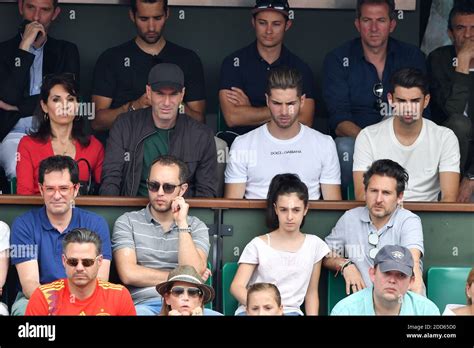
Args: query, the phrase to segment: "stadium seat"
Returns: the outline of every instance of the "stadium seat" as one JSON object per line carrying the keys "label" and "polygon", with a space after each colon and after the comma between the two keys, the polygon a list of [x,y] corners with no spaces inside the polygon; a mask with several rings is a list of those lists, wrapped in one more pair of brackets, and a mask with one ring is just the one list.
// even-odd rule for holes
{"label": "stadium seat", "polygon": [[431,267],[427,273],[427,297],[437,305],[441,313],[444,311],[447,304],[466,304],[466,299],[465,288],[467,277],[471,268],[465,267]]}
{"label": "stadium seat", "polygon": [[226,263],[223,267],[222,278],[223,306],[223,315],[234,315],[235,311],[238,306],[238,301],[234,298],[230,292],[230,286],[234,277],[238,267],[238,263],[234,262],[230,263]]}
{"label": "stadium seat", "polygon": [[334,306],[341,300],[346,297],[345,288],[345,283],[344,278],[340,274],[336,277],[334,277],[335,272],[328,272],[328,291],[327,304],[328,310],[327,314],[329,315]]}

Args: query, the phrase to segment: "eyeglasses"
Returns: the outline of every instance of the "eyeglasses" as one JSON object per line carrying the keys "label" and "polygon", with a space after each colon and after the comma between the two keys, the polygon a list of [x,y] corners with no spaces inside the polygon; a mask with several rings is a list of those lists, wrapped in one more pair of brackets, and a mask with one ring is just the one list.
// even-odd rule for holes
{"label": "eyeglasses", "polygon": [[170,291],[171,294],[177,297],[181,296],[182,295],[186,292],[189,297],[201,297],[203,294],[202,290],[196,287],[190,287],[186,288],[181,286],[175,286],[177,287],[173,287]]}
{"label": "eyeglasses", "polygon": [[373,93],[376,98],[377,96],[377,99],[374,105],[374,108],[379,112],[382,110],[383,106],[383,100],[382,98],[384,90],[383,85],[382,83],[376,83],[373,87]]}
{"label": "eyeglasses", "polygon": [[180,184],[176,185],[167,183],[162,184],[158,182],[154,181],[149,181],[147,180],[146,182],[148,190],[152,192],[158,192],[161,186],[163,188],[163,192],[167,194],[171,194],[175,191],[176,187],[183,185],[184,184]]}
{"label": "eyeglasses", "polygon": [[85,259],[69,258],[68,259],[66,255],[64,255],[66,259],[66,264],[72,267],[76,267],[79,263],[80,262],[85,267],[91,267],[95,262],[99,256],[93,259]]}
{"label": "eyeglasses", "polygon": [[379,250],[377,247],[379,241],[379,237],[375,232],[374,234],[373,232],[369,234],[368,239],[369,244],[370,244],[375,247],[373,248],[369,251],[369,255],[373,260],[377,254]]}
{"label": "eyeglasses", "polygon": [[62,195],[66,195],[70,192],[71,188],[75,188],[76,186],[75,184],[71,185],[55,186],[45,186],[41,184],[40,185],[44,194],[49,195],[54,195],[58,190],[61,196]]}

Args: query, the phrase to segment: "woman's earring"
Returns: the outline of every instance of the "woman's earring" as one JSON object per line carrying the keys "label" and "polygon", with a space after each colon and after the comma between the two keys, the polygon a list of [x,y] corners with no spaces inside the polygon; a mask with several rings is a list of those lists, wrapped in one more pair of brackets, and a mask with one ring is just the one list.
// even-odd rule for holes
{"label": "woman's earring", "polygon": [[45,112],[44,115],[44,120],[47,121],[49,120],[49,116],[48,113]]}

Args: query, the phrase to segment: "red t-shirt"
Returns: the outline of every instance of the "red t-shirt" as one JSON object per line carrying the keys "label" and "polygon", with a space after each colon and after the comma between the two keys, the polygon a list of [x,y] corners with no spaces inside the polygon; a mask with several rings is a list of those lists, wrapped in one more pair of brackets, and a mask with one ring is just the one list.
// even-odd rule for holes
{"label": "red t-shirt", "polygon": [[[51,139],[44,143],[30,136],[24,136],[20,141],[18,148],[18,154],[16,170],[17,180],[17,194],[26,195],[34,195],[39,194],[38,181],[40,162],[44,159],[54,155]],[[74,160],[78,161],[79,159],[83,158],[87,160],[91,166],[92,176],[95,182],[100,183],[103,163],[104,159],[104,149],[101,143],[93,136],[91,136],[89,146],[85,147],[81,146],[78,141],[75,142],[76,154]],[[87,181],[89,177],[89,171],[87,165],[83,160],[78,163],[79,171],[79,181]]]}
{"label": "red t-shirt", "polygon": [[98,280],[94,293],[88,298],[84,300],[80,300],[76,298],[70,293],[67,279],[60,279],[48,284],[42,285],[35,290],[28,303],[26,310],[25,315],[58,315],[101,316],[136,316],[136,311],[129,292],[124,286]]}

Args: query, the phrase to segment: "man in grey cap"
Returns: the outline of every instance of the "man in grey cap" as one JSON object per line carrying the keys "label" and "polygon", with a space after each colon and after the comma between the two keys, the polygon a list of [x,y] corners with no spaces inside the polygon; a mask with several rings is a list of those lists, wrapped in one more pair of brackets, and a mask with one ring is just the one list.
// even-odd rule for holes
{"label": "man in grey cap", "polygon": [[132,110],[119,116],[112,128],[107,142],[100,195],[143,196],[148,196],[146,180],[152,163],[159,155],[172,155],[184,161],[189,169],[187,197],[216,197],[217,167],[217,156],[215,143],[212,130],[207,126],[196,121],[187,115],[179,113],[185,92],[183,71],[175,64],[163,63],[155,66],[150,71],[146,88],[146,93],[151,103],[151,107],[143,109]]}
{"label": "man in grey cap", "polygon": [[428,299],[411,291],[408,291],[409,286],[414,280],[413,268],[414,264],[411,252],[405,247],[394,245],[385,245],[376,255],[374,261],[374,267],[369,269],[369,274],[373,283],[373,287],[369,287],[347,297],[336,304],[330,315],[439,315],[440,313],[436,305]]}

